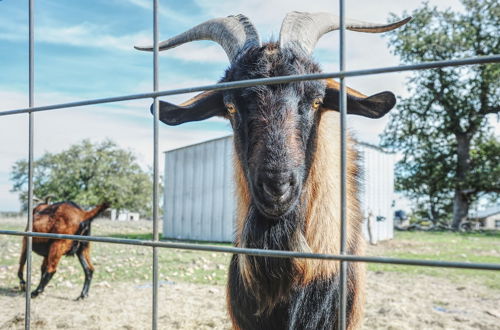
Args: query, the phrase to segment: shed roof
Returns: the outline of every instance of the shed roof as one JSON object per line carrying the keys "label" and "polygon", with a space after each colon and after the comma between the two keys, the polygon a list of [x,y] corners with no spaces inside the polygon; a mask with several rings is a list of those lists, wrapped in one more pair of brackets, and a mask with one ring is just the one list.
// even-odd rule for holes
{"label": "shed roof", "polygon": [[481,211],[478,211],[478,212],[471,215],[472,218],[485,218],[490,216],[495,215],[500,213],[500,204],[499,204],[487,208]]}
{"label": "shed roof", "polygon": [[[219,140],[221,140],[229,138],[233,136],[233,134],[229,134],[229,135],[224,136],[207,140],[187,145],[180,147],[178,147],[164,151],[163,153],[166,153],[183,149],[189,148],[194,146]],[[358,144],[363,146],[369,148],[388,154],[395,154],[392,152],[390,152],[380,147],[366,142],[358,141]]]}

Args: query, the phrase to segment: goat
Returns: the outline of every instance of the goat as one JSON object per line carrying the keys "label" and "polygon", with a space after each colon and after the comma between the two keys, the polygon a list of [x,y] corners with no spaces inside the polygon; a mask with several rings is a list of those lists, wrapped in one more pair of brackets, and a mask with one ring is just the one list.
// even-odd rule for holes
{"label": "goat", "polygon": [[[33,211],[33,232],[90,236],[91,224],[92,220],[110,206],[107,202],[101,204],[89,211],[85,211],[76,204],[68,201],[51,204],[43,203],[36,206]],[[83,242],[65,239],[53,239],[33,237],[32,243],[33,251],[38,254],[44,257],[41,268],[42,277],[38,286],[31,294],[31,297],[36,297],[42,293],[56,271],[60,260],[64,255],[71,256],[75,254],[77,255],[85,275],[84,285],[80,295],[77,299],[83,299],[87,297],[94,269],[90,259],[90,247],[89,242]],[[24,269],[24,265],[26,261],[26,250],[27,238],[23,237],[22,248],[18,272],[21,290],[25,290],[25,281],[23,277]]]}
{"label": "goat", "polygon": [[[219,91],[207,91],[178,106],[164,101],[159,102],[159,119],[170,126],[219,116],[229,120],[234,132],[234,161],[237,202],[237,219],[235,243],[237,247],[296,251],[339,255],[340,211],[340,136],[338,106],[339,102],[339,84],[332,79],[255,86]],[[331,329],[337,327],[339,303],[339,261],[260,257],[236,254],[232,257],[229,268],[227,291],[228,309],[234,329]],[[320,66],[313,61],[311,54],[319,38],[324,34],[339,28],[339,18],[330,14],[291,12],[283,21],[278,42],[269,42],[261,45],[258,34],[249,19],[242,15],[212,19],[159,44],[159,49],[163,51],[194,40],[213,40],[223,47],[230,60],[230,65],[220,82],[225,82],[290,75],[321,73]],[[348,139],[347,252],[352,255],[362,255],[363,243],[361,232],[362,217],[358,200],[358,177],[357,156],[353,139]],[[396,98],[390,91],[368,96],[349,88],[347,92],[347,113],[378,119],[395,106]],[[364,265],[358,263],[348,263],[347,324],[350,329],[359,328],[363,310]],[[346,20],[346,29],[363,32],[382,32],[391,30],[408,23],[408,19],[385,25]],[[139,50],[153,51],[152,46],[136,47]]]}

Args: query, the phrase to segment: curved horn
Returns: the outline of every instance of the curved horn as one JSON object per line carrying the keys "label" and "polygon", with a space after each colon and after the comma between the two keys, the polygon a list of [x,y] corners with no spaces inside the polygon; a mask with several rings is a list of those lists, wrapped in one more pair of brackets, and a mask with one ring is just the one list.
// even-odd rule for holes
{"label": "curved horn", "polygon": [[43,199],[45,204],[49,204],[52,199],[56,197],[55,196],[51,194],[48,195],[43,198],[45,199]]}
{"label": "curved horn", "polygon": [[[239,15],[213,19],[209,20],[194,27],[187,31],[169,39],[161,42],[158,47],[160,51],[176,47],[185,43],[197,40],[211,40],[220,44],[228,56],[231,63],[235,60],[239,53],[244,49],[250,46],[260,46],[260,40],[257,32],[254,26],[246,16],[239,14]],[[139,46],[135,46],[136,49],[146,51],[152,51],[154,46],[149,46],[143,47]]]}
{"label": "curved horn", "polygon": [[[318,40],[325,34],[340,28],[340,17],[329,13],[316,13],[292,12],[287,14],[282,24],[280,32],[279,43],[281,49],[287,48],[296,48],[300,49],[309,55],[313,51]],[[346,29],[360,32],[377,33],[389,31],[397,28],[405,24],[412,19],[408,17],[400,21],[389,24],[379,24],[360,21],[346,18],[345,23]]]}

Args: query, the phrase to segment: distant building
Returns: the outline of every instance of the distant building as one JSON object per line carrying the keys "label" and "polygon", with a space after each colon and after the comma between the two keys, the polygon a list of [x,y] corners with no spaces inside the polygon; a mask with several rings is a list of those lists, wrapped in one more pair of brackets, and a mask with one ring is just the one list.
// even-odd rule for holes
{"label": "distant building", "polygon": [[111,209],[110,212],[110,219],[113,221],[136,221],[140,220],[140,216],[139,213],[135,212],[130,212],[126,210],[120,210],[118,213],[116,209]]}
{"label": "distant building", "polygon": [[[233,241],[236,203],[234,191],[232,153],[233,149],[232,135],[165,152],[163,233],[163,237],[179,239],[211,241],[228,242]],[[393,238],[393,216],[394,170],[395,158],[394,154],[387,153],[377,147],[361,143],[359,149],[361,154],[364,177],[362,178],[361,197],[365,219],[370,219],[372,238],[374,242]],[[368,232],[366,220],[363,229],[368,239]]]}
{"label": "distant building", "polygon": [[500,230],[500,203],[499,205],[493,206],[481,211],[476,212],[469,215],[469,219],[476,220],[479,224],[479,229],[495,229]]}

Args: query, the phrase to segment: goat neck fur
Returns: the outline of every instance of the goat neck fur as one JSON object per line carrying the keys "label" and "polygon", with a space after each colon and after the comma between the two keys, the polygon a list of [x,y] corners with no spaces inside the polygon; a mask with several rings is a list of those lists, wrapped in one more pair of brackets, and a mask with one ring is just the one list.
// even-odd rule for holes
{"label": "goat neck fur", "polygon": [[[263,239],[248,242],[255,237],[249,237],[245,230],[248,224],[259,220],[250,218],[257,216],[252,204],[247,181],[239,159],[234,157],[237,204],[237,213],[236,246],[331,254],[340,254],[340,147],[339,113],[323,110],[317,131],[316,146],[309,173],[300,203],[289,216],[297,218],[281,223],[275,223],[267,228],[267,242]],[[241,282],[228,284],[228,306],[235,325],[240,324],[243,329],[256,329],[260,326],[270,325],[265,320],[280,329],[278,318],[289,318],[291,324],[300,322],[300,313],[306,313],[311,306],[297,303],[298,292],[306,293],[316,290],[313,295],[327,294],[318,318],[314,319],[314,314],[302,315],[312,329],[321,329],[321,324],[336,327],[336,312],[335,305],[338,299],[338,276],[339,262],[310,259],[286,259],[255,257],[243,255],[233,256],[231,270],[238,270],[241,275]],[[348,146],[348,154],[347,185],[348,189],[347,232],[348,254],[361,255],[364,249],[364,240],[361,234],[361,217],[358,198],[358,158],[353,141],[349,137]],[[348,288],[348,320],[349,328],[356,329],[362,318],[364,302],[364,263],[351,263],[349,267]],[[257,315],[249,321],[231,306],[237,307],[231,296],[236,287],[253,297],[253,303],[245,307],[256,308],[247,313]],[[292,320],[289,315],[294,300],[293,310],[298,314]],[[242,325],[242,319],[248,321],[247,325]],[[251,326],[253,321],[256,326]]]}

